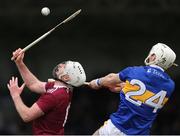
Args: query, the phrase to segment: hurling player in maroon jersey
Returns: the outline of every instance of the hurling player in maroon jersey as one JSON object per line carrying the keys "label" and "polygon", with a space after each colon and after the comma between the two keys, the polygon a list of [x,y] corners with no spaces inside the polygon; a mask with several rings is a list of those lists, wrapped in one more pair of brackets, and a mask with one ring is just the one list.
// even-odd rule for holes
{"label": "hurling player in maroon jersey", "polygon": [[[23,61],[24,55],[24,51],[23,53],[21,48],[13,52],[13,58],[21,75],[23,79],[25,84],[19,87],[18,84],[18,79],[14,77],[10,80],[8,86],[9,90],[17,111],[24,122],[32,122],[33,134],[36,135],[44,135],[42,134],[51,135],[64,135],[64,126],[66,122],[71,102],[73,86],[77,87],[83,85],[86,79],[86,76],[83,68],[79,62],[70,61],[66,61],[59,64],[53,69],[53,75],[54,81],[48,82],[43,82],[38,79],[32,74]],[[23,102],[20,96],[22,92],[25,85],[31,90],[33,92],[41,94],[40,98],[30,107],[27,107]]]}

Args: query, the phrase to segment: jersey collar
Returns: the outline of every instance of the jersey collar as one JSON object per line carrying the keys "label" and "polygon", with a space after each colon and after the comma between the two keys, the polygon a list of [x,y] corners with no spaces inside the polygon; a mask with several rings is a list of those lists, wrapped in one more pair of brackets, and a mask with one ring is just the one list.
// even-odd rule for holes
{"label": "jersey collar", "polygon": [[164,69],[157,65],[153,65],[153,64],[149,66],[156,68],[157,68],[163,71],[164,73]]}

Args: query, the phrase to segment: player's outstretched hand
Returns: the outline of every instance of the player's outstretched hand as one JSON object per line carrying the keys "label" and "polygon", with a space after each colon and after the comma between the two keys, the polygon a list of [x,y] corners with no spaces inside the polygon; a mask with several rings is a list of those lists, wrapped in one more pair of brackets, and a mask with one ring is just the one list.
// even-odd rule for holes
{"label": "player's outstretched hand", "polygon": [[90,83],[88,82],[84,82],[85,87],[86,86],[89,86]]}
{"label": "player's outstretched hand", "polygon": [[11,59],[12,60],[13,60],[17,63],[18,63],[22,62],[24,57],[24,53],[22,49],[20,48],[16,50],[11,54],[13,55]]}
{"label": "player's outstretched hand", "polygon": [[10,79],[8,84],[7,85],[8,88],[10,92],[10,94],[12,98],[16,98],[18,95],[19,97],[22,92],[25,86],[25,84],[22,84],[19,88],[18,83],[18,78],[16,77],[12,77],[12,79]]}

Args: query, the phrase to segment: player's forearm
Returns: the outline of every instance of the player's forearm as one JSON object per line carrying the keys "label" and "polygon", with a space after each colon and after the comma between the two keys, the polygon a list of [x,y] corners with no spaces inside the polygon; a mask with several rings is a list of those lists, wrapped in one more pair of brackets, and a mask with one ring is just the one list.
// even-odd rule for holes
{"label": "player's forearm", "polygon": [[13,100],[17,111],[24,122],[28,122],[31,121],[30,116],[31,112],[30,114],[29,107],[26,106],[23,102],[20,96],[18,95],[16,96],[12,96],[12,98]]}
{"label": "player's forearm", "polygon": [[16,64],[21,75],[23,79],[23,80],[28,88],[31,89],[30,87],[34,84],[40,81],[32,74],[32,73],[23,62],[19,63],[16,63]]}
{"label": "player's forearm", "polygon": [[109,87],[109,83],[106,77],[100,77],[102,78],[95,79],[90,82],[89,85],[91,88],[97,90],[103,87]]}
{"label": "player's forearm", "polygon": [[114,85],[118,84],[122,82],[119,78],[118,74],[112,73],[110,74],[109,74],[106,76],[99,79],[99,84],[102,86],[107,87],[116,86]]}
{"label": "player's forearm", "polygon": [[95,82],[97,86],[102,87],[109,87],[110,86],[112,81],[108,78],[107,77],[104,77],[96,79],[96,81]]}
{"label": "player's forearm", "polygon": [[94,83],[94,88],[99,88],[104,87],[112,89],[113,88],[117,87],[118,84],[122,83],[122,82],[119,78],[118,74],[110,73],[112,74],[108,74],[107,76],[96,79],[91,83]]}

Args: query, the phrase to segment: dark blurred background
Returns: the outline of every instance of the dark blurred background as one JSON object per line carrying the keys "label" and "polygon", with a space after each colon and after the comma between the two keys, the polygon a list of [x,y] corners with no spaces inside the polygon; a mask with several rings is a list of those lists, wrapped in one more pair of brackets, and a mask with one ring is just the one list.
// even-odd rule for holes
{"label": "dark blurred background", "polygon": [[[179,56],[180,52],[180,0],[67,0],[8,0],[0,1],[0,3],[0,85],[0,134],[31,134],[31,125],[22,122],[16,111],[6,86],[8,81],[12,75],[20,76],[14,63],[10,60],[12,51],[20,47],[24,47],[49,30],[61,21],[76,11],[81,8],[82,10],[80,15],[54,32],[34,47],[27,51],[25,58],[25,62],[33,73],[41,80],[45,81],[51,77],[51,72],[55,65],[64,60],[74,60],[78,61],[83,65],[87,75],[87,81],[99,77],[103,76],[111,72],[118,72],[128,66],[139,65],[143,65],[144,60],[152,46],[159,42],[165,43],[171,47],[177,54],[177,63],[180,64]],[[68,120],[66,126],[65,134],[91,134],[102,125],[104,121],[108,119],[110,114],[116,110],[119,102],[119,96],[104,89],[97,91],[82,87],[75,89]],[[180,72],[179,67],[173,67],[167,71],[176,83],[176,87],[172,97],[160,113],[152,128],[151,134],[180,134]],[[38,99],[38,95],[32,93],[26,88],[22,95],[24,102],[29,106]],[[49,16],[42,16],[40,12],[44,6],[50,7],[51,12]]]}

